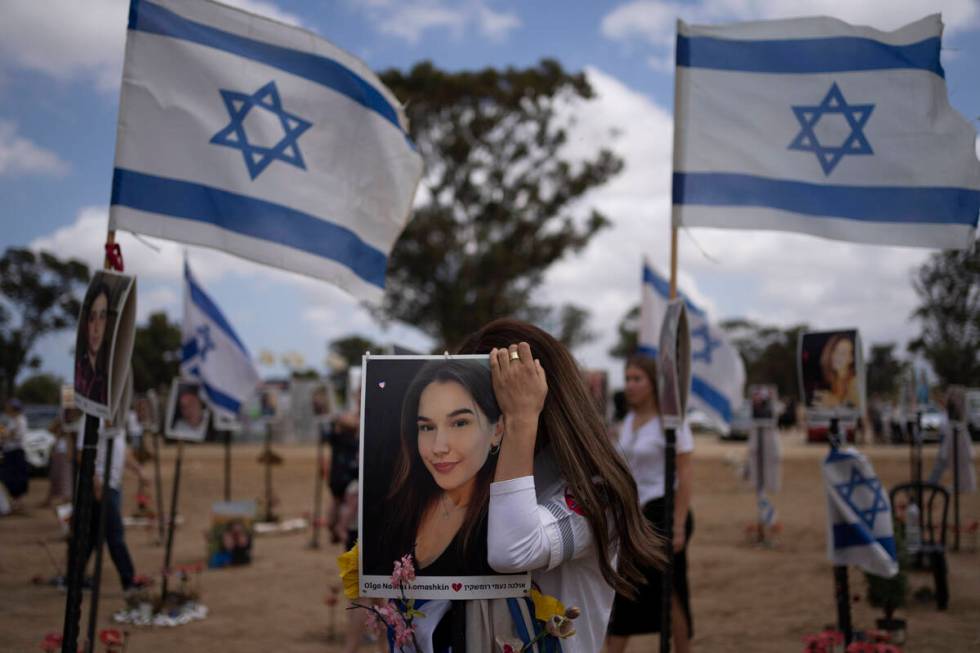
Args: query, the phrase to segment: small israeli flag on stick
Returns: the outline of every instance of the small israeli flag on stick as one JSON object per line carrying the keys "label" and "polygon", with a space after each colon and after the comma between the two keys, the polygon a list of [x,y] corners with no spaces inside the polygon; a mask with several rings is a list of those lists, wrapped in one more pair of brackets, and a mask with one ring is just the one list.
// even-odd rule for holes
{"label": "small israeli flag on stick", "polygon": [[792,231],[845,241],[941,248],[967,248],[973,243],[980,207],[980,167],[975,150],[976,130],[949,105],[940,57],[942,25],[939,15],[932,15],[890,33],[822,17],[766,21],[714,26],[677,25],[673,200],[673,225]]}
{"label": "small israeli flag on stick", "polygon": [[[746,375],[743,362],[738,352],[720,329],[709,323],[707,314],[681,293],[686,305],[691,338],[691,365],[692,383],[689,401],[725,425],[730,423],[734,411],[742,402]],[[661,328],[668,304],[669,288],[667,280],[657,273],[648,262],[644,261],[642,273],[642,294],[639,336],[639,352],[656,358]]]}
{"label": "small israeli flag on stick", "polygon": [[184,377],[201,380],[209,403],[216,414],[229,419],[236,419],[239,415],[241,404],[252,396],[260,380],[247,349],[221,311],[196,281],[185,260],[184,273],[184,316],[182,328],[181,372]]}
{"label": "small israeli flag on stick", "polygon": [[131,0],[119,114],[109,227],[218,249],[264,264],[330,281],[360,299],[377,302],[383,294],[388,255],[408,219],[423,162],[407,134],[407,122],[398,101],[363,62],[311,33],[207,0]]}
{"label": "small israeli flag on stick", "polygon": [[898,573],[896,546],[893,532],[892,513],[888,495],[866,457],[854,448],[831,449],[823,464],[823,474],[828,502],[828,538],[829,558],[835,566],[855,565],[870,573],[885,577],[891,577]]}

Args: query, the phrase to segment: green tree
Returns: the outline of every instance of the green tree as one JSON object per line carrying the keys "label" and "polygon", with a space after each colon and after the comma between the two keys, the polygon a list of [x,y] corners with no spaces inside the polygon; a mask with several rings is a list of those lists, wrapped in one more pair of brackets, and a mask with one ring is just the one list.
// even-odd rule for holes
{"label": "green tree", "polygon": [[381,345],[360,335],[352,334],[332,341],[328,345],[328,351],[343,360],[346,365],[335,367],[329,378],[336,392],[342,397],[346,397],[348,390],[348,377],[347,370],[349,366],[359,366],[364,352],[379,352],[383,349]]}
{"label": "green tree", "polygon": [[635,305],[628,311],[620,321],[617,327],[618,337],[617,341],[608,351],[609,355],[616,358],[625,359],[629,357],[635,353],[638,347],[639,322],[641,310],[640,305]]}
{"label": "green tree", "polygon": [[40,373],[28,377],[17,386],[15,396],[24,403],[33,404],[60,404],[60,391],[64,381],[61,377],[46,373]]}
{"label": "green tree", "polygon": [[797,356],[799,336],[810,329],[804,324],[784,328],[768,325],[761,325],[749,320],[739,318],[722,321],[719,325],[726,333],[742,357],[746,368],[746,384],[775,384],[781,397],[799,397],[798,363]]}
{"label": "green tree", "polygon": [[179,372],[181,341],[181,331],[178,325],[170,322],[166,313],[161,311],[150,314],[145,325],[136,328],[132,360],[134,391],[138,393],[168,385]]}
{"label": "green tree", "polygon": [[16,379],[23,367],[39,368],[40,359],[30,355],[39,338],[47,334],[76,326],[81,305],[81,296],[90,277],[88,265],[76,260],[63,260],[47,252],[36,253],[26,249],[8,247],[0,261],[0,397],[11,397],[14,393]]}
{"label": "green tree", "polygon": [[944,384],[980,385],[980,246],[976,240],[968,250],[949,250],[933,254],[915,273],[912,282],[920,303],[911,316],[920,323],[920,335],[909,344],[910,351],[922,353]]}
{"label": "green tree", "polygon": [[571,211],[588,192],[604,183],[622,169],[622,161],[605,148],[590,159],[576,162],[563,158],[567,137],[567,107],[594,94],[584,74],[569,74],[554,60],[545,60],[530,68],[449,73],[425,61],[407,72],[391,70],[382,74],[383,81],[405,105],[413,138],[427,166],[420,195],[424,198],[390,255],[384,314],[417,326],[436,338],[439,349],[454,347],[466,335],[493,318],[509,315],[536,322],[547,321],[549,307],[533,303],[532,294],[540,285],[546,270],[566,254],[580,251],[609,221],[594,209],[585,219],[577,219]]}
{"label": "green tree", "polygon": [[878,395],[884,398],[895,399],[899,389],[899,384],[910,366],[907,362],[899,360],[895,355],[895,343],[871,344],[870,354],[866,363],[866,388],[868,396]]}

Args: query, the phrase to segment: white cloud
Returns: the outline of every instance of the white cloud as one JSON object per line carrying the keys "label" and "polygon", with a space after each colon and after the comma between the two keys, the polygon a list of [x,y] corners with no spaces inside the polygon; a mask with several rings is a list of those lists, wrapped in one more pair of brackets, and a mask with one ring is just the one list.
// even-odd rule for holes
{"label": "white cloud", "polygon": [[[686,3],[673,3],[650,0],[635,0],[618,6],[605,16],[600,25],[601,34],[627,48],[647,46],[655,52],[646,59],[652,69],[667,74],[673,71],[672,59],[675,36],[675,21],[679,18],[690,23],[717,23],[826,15],[854,24],[885,30],[892,30],[919,19],[930,13],[942,12],[947,36],[980,25],[980,4],[975,0],[936,0],[925,6],[921,0],[811,0],[803,5],[797,0],[697,0]],[[948,61],[952,54],[944,51],[944,56]]]}
{"label": "white cloud", "polygon": [[485,0],[473,0],[456,4],[440,0],[413,0],[409,1],[373,0],[367,3],[354,3],[355,7],[364,11],[376,29],[381,33],[395,36],[413,44],[417,44],[425,32],[432,30],[448,30],[454,38],[459,39],[471,28],[492,41],[502,41],[514,30],[521,26],[522,22],[518,16],[511,12],[494,10]]}
{"label": "white cloud", "polygon": [[[679,236],[679,286],[716,320],[745,316],[765,324],[788,326],[804,322],[819,328],[856,326],[867,342],[895,341],[902,345],[918,332],[908,317],[917,303],[909,275],[932,253],[928,250],[851,244],[789,233],[708,229],[696,229]],[[609,146],[626,161],[621,174],[586,198],[582,207],[596,207],[612,221],[612,227],[599,234],[579,256],[569,257],[549,270],[539,296],[545,302],[583,304],[592,311],[592,328],[602,336],[577,352],[586,365],[614,367],[606,353],[615,340],[617,324],[630,307],[640,302],[640,265],[644,254],[665,276],[668,272],[672,122],[670,112],[602,71],[592,68],[586,70],[597,96],[578,112],[579,123],[571,130],[569,154],[574,158],[596,153],[600,147]],[[619,128],[618,137],[610,138],[612,128]],[[716,262],[705,258],[698,245]]]}
{"label": "white cloud", "polygon": [[16,126],[12,123],[0,120],[0,176],[10,176],[24,174],[63,175],[69,170],[69,165],[58,157],[56,153],[42,148],[24,137],[18,136]]}
{"label": "white cloud", "polygon": [[[0,22],[0,59],[7,65],[14,65],[48,75],[62,81],[93,79],[102,91],[116,90],[120,84],[129,3],[122,0],[87,0],[81,3],[70,0],[14,0],[3,4],[3,18]],[[286,23],[299,24],[298,18],[278,8],[275,4],[261,0],[223,0],[227,4]]]}

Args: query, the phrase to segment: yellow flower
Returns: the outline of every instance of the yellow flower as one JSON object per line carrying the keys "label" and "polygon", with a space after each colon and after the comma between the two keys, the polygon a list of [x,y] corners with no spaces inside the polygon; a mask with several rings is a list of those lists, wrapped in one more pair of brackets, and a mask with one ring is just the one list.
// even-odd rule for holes
{"label": "yellow flower", "polygon": [[560,616],[564,617],[565,612],[565,608],[561,602],[556,598],[552,596],[543,594],[539,591],[532,587],[530,595],[535,611],[535,619],[546,622],[556,616]]}
{"label": "yellow flower", "polygon": [[344,594],[348,599],[353,600],[359,598],[359,574],[358,561],[359,555],[358,542],[351,549],[337,557],[338,566],[344,589]]}

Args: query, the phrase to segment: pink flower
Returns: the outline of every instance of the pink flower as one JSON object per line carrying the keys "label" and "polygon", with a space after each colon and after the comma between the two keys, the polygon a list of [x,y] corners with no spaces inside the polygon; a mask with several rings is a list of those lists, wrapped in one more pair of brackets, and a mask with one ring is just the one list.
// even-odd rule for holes
{"label": "pink flower", "polygon": [[398,623],[394,626],[394,640],[396,645],[400,647],[413,642],[414,627],[406,624],[403,620],[399,619]]}
{"label": "pink flower", "polygon": [[392,585],[397,588],[401,587],[405,584],[414,581],[416,577],[414,566],[411,555],[407,554],[400,559],[394,562],[393,573],[391,579]]}

